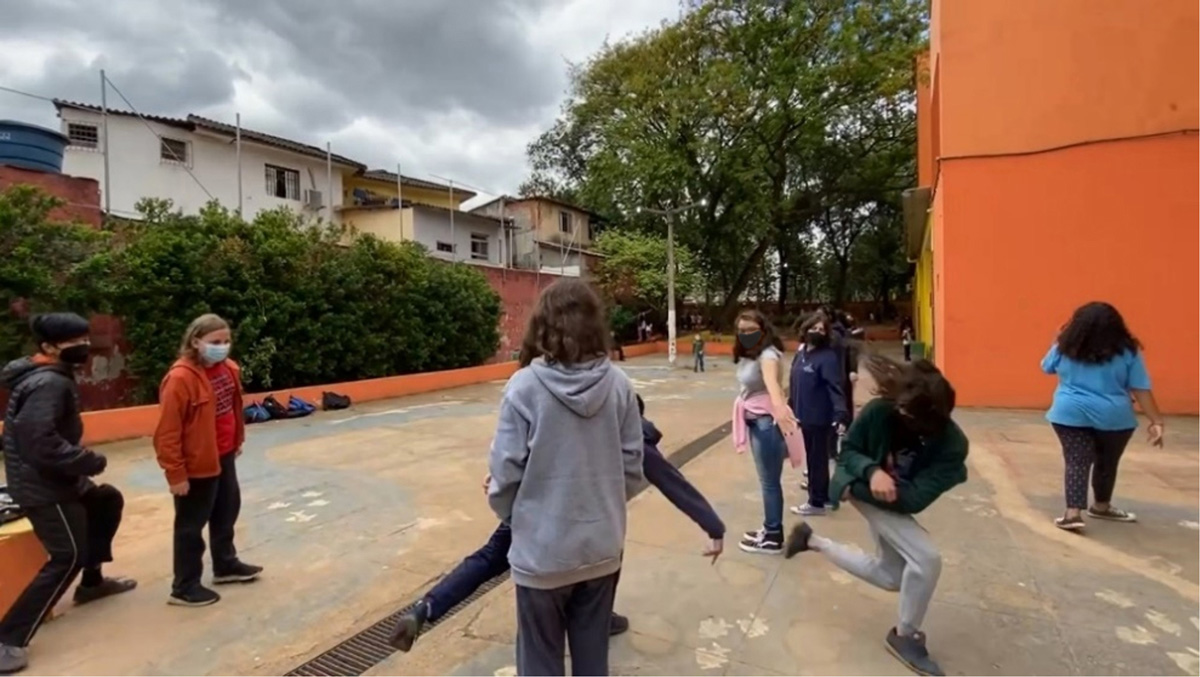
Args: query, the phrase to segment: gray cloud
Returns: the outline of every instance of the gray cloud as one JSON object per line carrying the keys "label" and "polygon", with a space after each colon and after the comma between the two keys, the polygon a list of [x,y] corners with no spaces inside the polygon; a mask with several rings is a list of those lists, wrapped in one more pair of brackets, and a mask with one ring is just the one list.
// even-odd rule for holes
{"label": "gray cloud", "polygon": [[[393,167],[398,160],[422,173],[444,173],[488,189],[513,190],[525,173],[523,146],[551,122],[566,83],[564,56],[580,59],[609,36],[618,37],[670,15],[678,0],[253,0],[111,0],[105,4],[81,0],[41,0],[5,4],[5,20],[0,26],[0,84],[49,96],[98,103],[100,67],[140,111],[165,115],[201,114],[228,120],[241,111],[246,126],[316,144],[331,138],[338,151],[373,165]],[[0,92],[0,115],[53,125],[53,111],[44,104]],[[110,94],[110,106],[124,104]]]}

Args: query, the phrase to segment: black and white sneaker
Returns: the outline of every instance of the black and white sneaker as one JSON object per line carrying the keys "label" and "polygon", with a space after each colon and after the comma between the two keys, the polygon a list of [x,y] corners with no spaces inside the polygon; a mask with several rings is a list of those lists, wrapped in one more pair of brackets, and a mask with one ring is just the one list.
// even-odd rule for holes
{"label": "black and white sneaker", "polygon": [[781,554],[783,550],[783,531],[768,531],[764,528],[754,532],[747,532],[739,543],[739,548],[748,553],[765,554]]}
{"label": "black and white sneaker", "polygon": [[190,590],[179,592],[172,592],[168,600],[168,605],[191,607],[199,607],[211,605],[217,603],[221,598],[219,594],[210,589],[198,585]]}
{"label": "black and white sneaker", "polygon": [[213,583],[218,585],[236,583],[247,583],[258,579],[263,571],[263,567],[239,561],[227,569],[224,569],[219,572],[214,570]]}

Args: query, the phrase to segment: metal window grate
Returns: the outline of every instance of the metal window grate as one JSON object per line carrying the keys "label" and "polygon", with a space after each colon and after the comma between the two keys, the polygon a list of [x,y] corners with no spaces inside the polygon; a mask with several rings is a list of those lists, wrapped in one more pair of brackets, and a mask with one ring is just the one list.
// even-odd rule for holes
{"label": "metal window grate", "polygon": [[[387,642],[397,620],[420,602],[419,598],[408,603],[396,611],[287,673],[287,677],[316,677],[359,676],[390,657],[396,650]],[[668,456],[668,461],[677,467],[681,467],[731,433],[731,424],[725,423],[684,445]],[[449,610],[435,622],[427,623],[423,634],[460,612],[509,579],[507,571],[483,585],[467,598]],[[649,486],[644,484],[630,498],[639,494]]]}

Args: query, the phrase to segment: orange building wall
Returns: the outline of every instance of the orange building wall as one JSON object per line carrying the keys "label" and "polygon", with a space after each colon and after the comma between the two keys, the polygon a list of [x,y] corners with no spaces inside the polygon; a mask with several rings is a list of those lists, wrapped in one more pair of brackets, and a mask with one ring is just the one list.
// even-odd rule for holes
{"label": "orange building wall", "polygon": [[1200,179],[1197,135],[1088,146],[1033,156],[951,162],[942,167],[940,198],[945,199],[942,288],[944,300],[935,306],[937,359],[955,385],[961,406],[1041,407],[1049,404],[1055,381],[1039,373],[1039,361],[1076,306],[1097,299],[1117,305],[1143,344],[1159,404],[1170,413],[1196,413],[1200,338],[1197,289],[1200,209],[1196,189]]}
{"label": "orange building wall", "polygon": [[1200,108],[1197,96],[1200,6],[1195,0],[1154,0],[1151,4],[1134,0],[935,0],[939,16],[940,82],[941,155],[945,157],[1036,150],[1082,141],[1149,134],[1196,126]]}
{"label": "orange building wall", "polygon": [[1197,289],[1200,210],[1197,134],[1185,132],[1200,127],[1197,56],[1200,46],[1200,4],[1192,0],[1156,0],[1153,12],[1131,0],[981,0],[977,2],[934,0],[931,51],[934,80],[931,102],[936,163],[933,213],[935,357],[957,387],[961,406],[1043,407],[1049,403],[1055,381],[1039,373],[1038,362],[1075,306],[1095,299],[1113,302],[1143,342],[1159,402],[1168,413],[1197,413],[1200,330]]}

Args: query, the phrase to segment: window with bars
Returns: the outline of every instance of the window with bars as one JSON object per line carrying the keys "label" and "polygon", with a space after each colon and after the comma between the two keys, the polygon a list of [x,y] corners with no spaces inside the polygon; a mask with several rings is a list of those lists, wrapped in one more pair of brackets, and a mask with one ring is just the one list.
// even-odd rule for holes
{"label": "window with bars", "polygon": [[172,138],[162,137],[160,140],[160,160],[164,162],[171,162],[181,164],[188,164],[189,160],[189,146],[188,142]]}
{"label": "window with bars", "polygon": [[560,211],[560,231],[563,233],[572,233],[572,213],[565,211]]}
{"label": "window with bars", "polygon": [[436,241],[436,248],[437,252],[446,253],[454,253],[455,249],[453,245],[449,243],[441,241]]}
{"label": "window with bars", "polygon": [[471,258],[474,260],[489,260],[489,237],[485,234],[471,233]]}
{"label": "window with bars", "polygon": [[67,134],[69,138],[70,145],[75,147],[95,149],[98,148],[99,133],[99,129],[97,125],[78,123],[68,123],[67,128]]}
{"label": "window with bars", "polygon": [[300,200],[300,176],[299,171],[267,164],[265,168],[265,185],[267,194],[280,199],[295,200]]}

